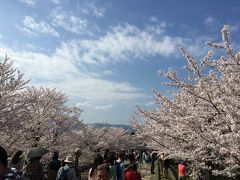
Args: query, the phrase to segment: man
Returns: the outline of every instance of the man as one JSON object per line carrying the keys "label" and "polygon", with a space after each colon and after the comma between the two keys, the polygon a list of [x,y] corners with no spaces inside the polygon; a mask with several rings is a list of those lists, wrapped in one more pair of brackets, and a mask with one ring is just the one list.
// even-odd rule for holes
{"label": "man", "polygon": [[0,146],[0,180],[15,180],[17,179],[17,175],[9,168],[8,167],[8,162],[7,158],[8,160],[7,154],[5,150],[5,149]]}
{"label": "man", "polygon": [[166,157],[164,157],[163,162],[163,174],[165,178],[168,178],[169,171],[170,165],[170,160]]}
{"label": "man", "polygon": [[75,166],[76,174],[78,179],[81,179],[81,173],[79,171],[79,159],[82,154],[82,152],[80,148],[76,148],[74,153],[75,161]]}
{"label": "man", "polygon": [[74,167],[74,160],[72,156],[67,156],[65,160],[63,161],[67,164],[65,166],[60,168],[58,172],[57,177],[56,179],[59,180],[77,180],[76,171]]}
{"label": "man", "polygon": [[108,165],[104,163],[104,164],[101,165],[97,167],[97,171],[96,175],[97,179],[95,180],[110,180],[110,169]]}
{"label": "man", "polygon": [[158,151],[154,150],[156,151],[152,151],[151,156],[151,174],[154,174],[155,162],[157,159]]}
{"label": "man", "polygon": [[59,159],[59,154],[56,150],[53,154],[52,159],[49,164],[48,167],[48,180],[56,180],[57,175],[58,171],[61,167],[61,161]]}
{"label": "man", "polygon": [[117,180],[124,180],[124,173],[125,167],[124,163],[125,153],[124,151],[120,151],[118,155],[119,158],[118,158],[116,162],[117,176]]}

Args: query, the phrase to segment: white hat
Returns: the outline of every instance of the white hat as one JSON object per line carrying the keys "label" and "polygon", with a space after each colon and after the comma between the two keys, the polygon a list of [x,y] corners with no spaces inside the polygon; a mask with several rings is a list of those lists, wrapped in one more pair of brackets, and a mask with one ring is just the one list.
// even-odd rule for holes
{"label": "white hat", "polygon": [[67,156],[65,160],[63,161],[66,163],[73,163],[74,160],[72,156]]}

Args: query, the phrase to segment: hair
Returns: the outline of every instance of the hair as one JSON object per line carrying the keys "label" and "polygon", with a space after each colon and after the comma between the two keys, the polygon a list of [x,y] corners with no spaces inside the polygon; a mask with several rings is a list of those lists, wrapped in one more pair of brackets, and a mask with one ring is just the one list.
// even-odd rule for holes
{"label": "hair", "polygon": [[52,160],[58,160],[59,156],[59,153],[56,151],[53,152]]}
{"label": "hair", "polygon": [[108,165],[104,163],[105,164],[102,164],[97,167],[97,171],[103,171],[103,170],[107,172],[107,175],[110,175],[110,169]]}
{"label": "hair", "polygon": [[21,151],[17,151],[12,158],[12,164],[17,164],[21,158],[19,157],[22,155],[23,151],[19,150]]}
{"label": "hair", "polygon": [[109,149],[106,149],[105,148],[103,158],[105,162],[107,159],[107,157],[109,153]]}
{"label": "hair", "polygon": [[129,154],[128,158],[129,158],[130,163],[135,161],[135,159],[134,154],[130,153],[132,154]]}
{"label": "hair", "polygon": [[0,145],[0,163],[7,167],[8,165],[8,159],[7,161],[8,158],[6,150],[2,147]]}
{"label": "hair", "polygon": [[118,154],[118,156],[120,159],[124,159],[125,155],[126,154],[122,151],[121,150]]}
{"label": "hair", "polygon": [[97,168],[99,165],[103,164],[103,158],[101,156],[97,156],[94,160],[91,171],[90,172],[90,177],[92,177],[94,172]]}
{"label": "hair", "polygon": [[110,152],[107,157],[107,163],[108,163],[112,165],[113,165],[115,160],[115,156],[114,152]]}

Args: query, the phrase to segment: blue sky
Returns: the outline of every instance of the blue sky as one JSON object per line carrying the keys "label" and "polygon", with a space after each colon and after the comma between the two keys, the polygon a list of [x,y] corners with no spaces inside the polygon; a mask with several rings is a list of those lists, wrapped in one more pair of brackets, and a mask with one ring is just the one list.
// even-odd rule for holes
{"label": "blue sky", "polygon": [[180,74],[185,75],[183,67],[185,63],[178,50],[178,46],[182,45],[198,59],[207,51],[203,43],[208,40],[221,41],[220,30],[224,24],[230,24],[235,39],[239,39],[240,15],[240,2],[236,0],[226,1],[222,0],[212,1],[203,0],[199,1],[189,0],[174,1],[164,0],[7,0],[0,0],[0,47],[1,57],[8,53],[12,58],[15,66],[25,73],[25,77],[32,80],[30,84],[58,89],[69,95],[69,104],[83,109],[82,117],[86,123],[99,122],[105,122],[119,124],[128,124],[130,117],[137,105],[151,109],[153,97],[152,88],[167,93],[167,88],[161,85],[163,78],[158,75],[158,69],[166,70],[169,66],[175,68]]}

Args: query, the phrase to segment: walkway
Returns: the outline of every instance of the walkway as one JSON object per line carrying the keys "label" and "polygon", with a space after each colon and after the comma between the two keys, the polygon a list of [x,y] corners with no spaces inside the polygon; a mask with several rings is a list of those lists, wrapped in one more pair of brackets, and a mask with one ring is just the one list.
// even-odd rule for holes
{"label": "walkway", "polygon": [[[158,171],[157,169],[158,167],[156,162],[155,170],[155,174],[152,175],[151,172],[151,165],[149,164],[141,164],[139,168],[139,172],[141,173],[142,179],[143,180],[158,180]],[[162,173],[162,169],[160,166],[161,171],[160,172],[160,180],[176,180],[176,179],[173,174],[171,170],[169,168],[169,176],[168,178],[164,178]]]}

